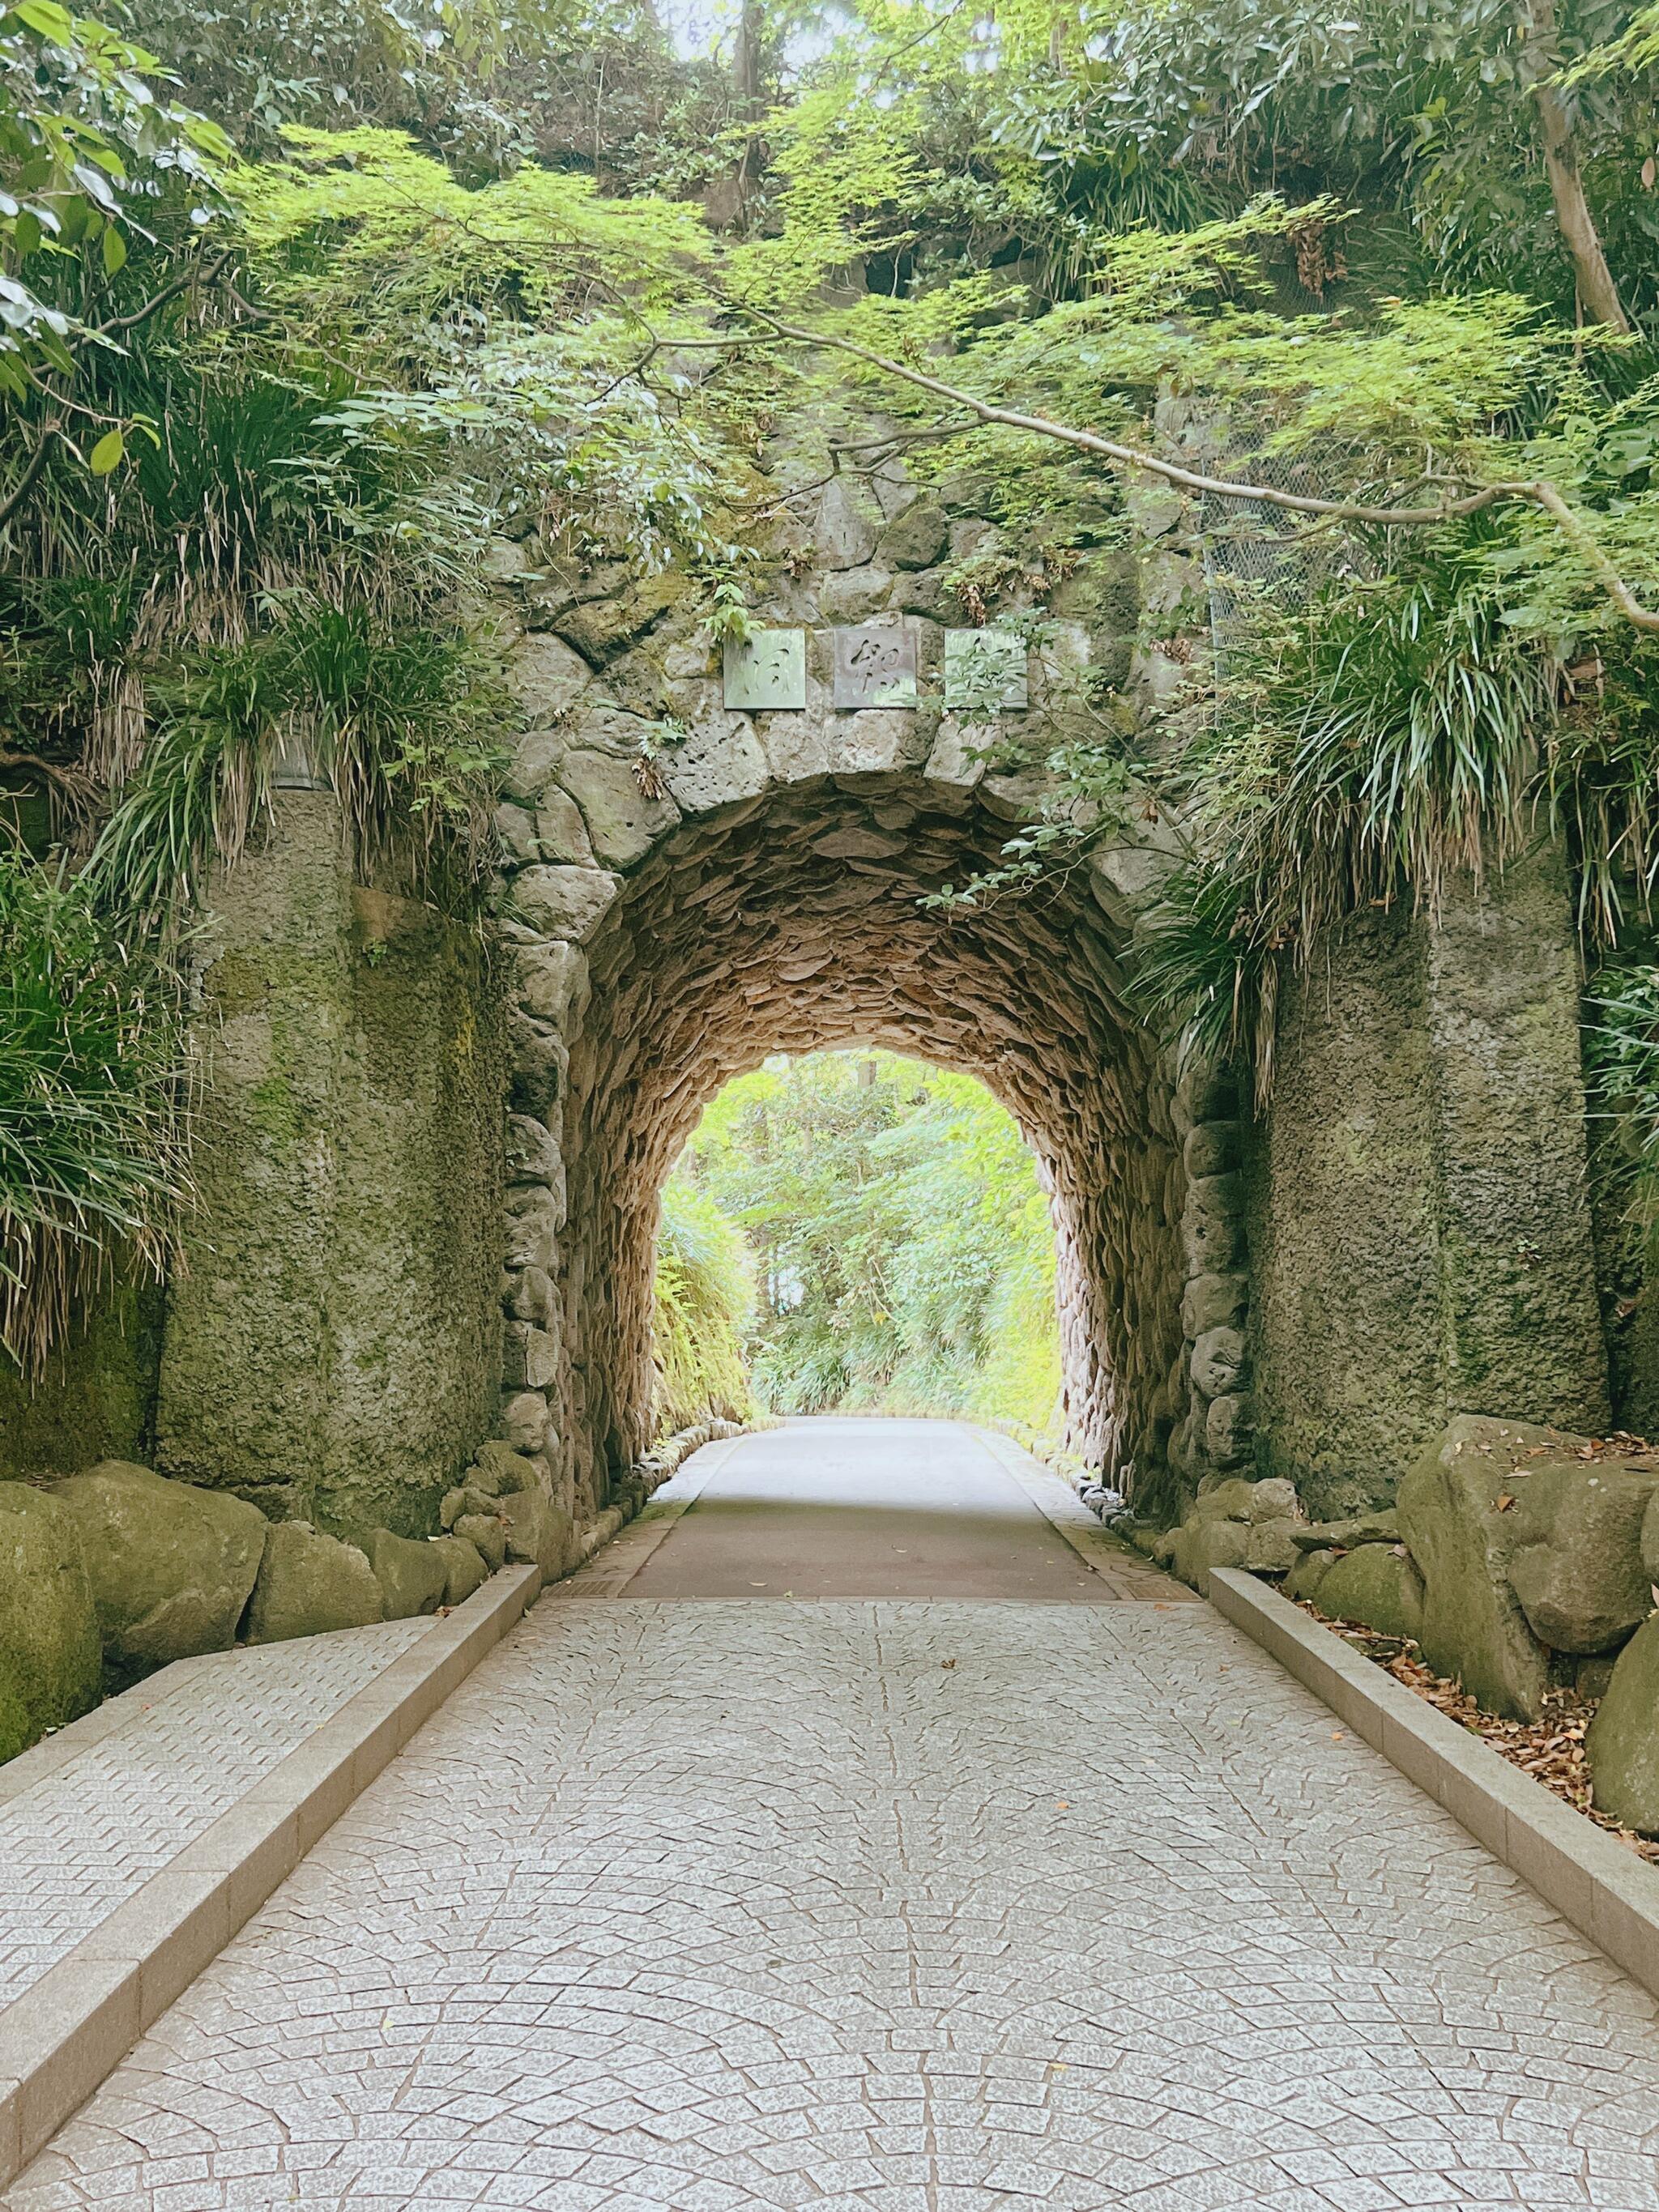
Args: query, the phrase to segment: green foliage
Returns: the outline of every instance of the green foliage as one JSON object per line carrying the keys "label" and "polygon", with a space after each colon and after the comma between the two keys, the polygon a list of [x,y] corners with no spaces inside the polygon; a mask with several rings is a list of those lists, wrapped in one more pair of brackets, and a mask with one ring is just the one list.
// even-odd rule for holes
{"label": "green foliage", "polygon": [[1659,1258],[1659,968],[1638,961],[1608,963],[1593,978],[1587,999],[1584,1061],[1587,1097],[1593,1133],[1592,1165],[1604,1192],[1613,1197],[1626,1226],[1647,1261]]}
{"label": "green foliage", "polygon": [[743,1339],[755,1305],[750,1255],[742,1231],[721,1210],[712,1195],[676,1176],[664,1188],[657,1244],[653,1326],[659,1377],[656,1412],[659,1433],[672,1434],[709,1417],[740,1420],[751,1416],[752,1401],[744,1360]]}
{"label": "green foliage", "polygon": [[1053,1237],[1034,1162],[1011,1120],[978,1082],[887,1054],[830,1052],[768,1066],[729,1085],[707,1112],[669,1188],[689,1187],[714,1202],[745,1231],[755,1252],[757,1300],[746,1350],[761,1401],[776,1412],[880,1408],[1018,1419],[1041,1427],[1051,1418],[1059,1390]]}
{"label": "green foliage", "polygon": [[1528,833],[1540,770],[1539,736],[1552,720],[1563,671],[1535,641],[1504,621],[1493,530],[1482,523],[1422,549],[1391,573],[1334,580],[1294,611],[1262,604],[1234,649],[1223,722],[1188,746],[1181,764],[1193,857],[1173,886],[1170,921],[1143,956],[1139,987],[1154,1011],[1184,1020],[1188,1047],[1249,1046],[1263,1095],[1270,1084],[1276,961],[1283,954],[1304,965],[1345,915],[1407,899],[1435,906],[1449,871],[1499,866]]}
{"label": "green foliage", "polygon": [[0,12],[0,398],[16,400],[41,374],[73,375],[76,349],[129,259],[131,234],[145,228],[137,214],[147,200],[181,185],[212,200],[212,171],[230,152],[223,133],[201,117],[158,97],[145,79],[158,70],[155,58],[94,20],[75,15],[53,0],[19,0]]}
{"label": "green foliage", "polygon": [[0,846],[0,1345],[26,1371],[37,1372],[72,1311],[106,1279],[116,1261],[160,1274],[170,1250],[173,1224],[187,1193],[181,1139],[182,1050],[176,997],[167,980],[121,946],[84,883],[60,880],[15,848]]}

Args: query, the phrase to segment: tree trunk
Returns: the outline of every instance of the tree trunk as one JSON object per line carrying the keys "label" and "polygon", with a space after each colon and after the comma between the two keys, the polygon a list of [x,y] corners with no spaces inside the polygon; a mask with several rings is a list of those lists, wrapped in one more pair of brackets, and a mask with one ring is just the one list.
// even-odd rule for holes
{"label": "tree trunk", "polygon": [[1532,88],[1558,225],[1573,260],[1580,307],[1587,319],[1626,333],[1630,328],[1580,179],[1571,125],[1549,78],[1556,64],[1554,0],[1523,0],[1522,25],[1534,79]]}

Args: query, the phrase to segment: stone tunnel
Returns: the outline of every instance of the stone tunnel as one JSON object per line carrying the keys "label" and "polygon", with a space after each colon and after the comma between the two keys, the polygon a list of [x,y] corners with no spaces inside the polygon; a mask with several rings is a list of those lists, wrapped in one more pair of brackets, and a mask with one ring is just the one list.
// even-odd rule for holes
{"label": "stone tunnel", "polygon": [[[1258,1116],[1223,1073],[1176,1064],[1134,1008],[1125,967],[1155,910],[1176,841],[1155,810],[1035,885],[943,904],[1042,811],[1042,780],[1003,743],[1011,725],[1038,757],[1080,670],[1125,690],[1160,681],[1142,610],[1180,599],[1182,553],[1165,546],[1130,574],[1115,554],[1065,586],[1023,711],[992,720],[945,711],[942,678],[954,613],[938,563],[983,524],[895,480],[835,481],[757,618],[804,635],[800,699],[782,708],[729,705],[720,656],[669,580],[550,570],[522,545],[503,545],[498,564],[521,720],[501,799],[501,863],[484,922],[461,922],[352,875],[332,793],[302,772],[275,795],[270,837],[218,885],[200,982],[204,1108],[187,1266],[169,1287],[153,1395],[155,1464],[346,1531],[369,1520],[417,1534],[480,1440],[493,1431],[535,1460],[551,1498],[591,1522],[649,1443],[653,1248],[659,1187],[705,1103],[726,1080],[773,1052],[875,1042],[979,1076],[1018,1120],[1050,1188],[1059,1250],[1067,1441],[1154,1519],[1176,1519],[1206,1480],[1228,1472],[1291,1474],[1316,1513],[1378,1499],[1451,1411],[1490,1411],[1594,1431],[1608,1417],[1585,1175],[1575,949],[1562,856],[1548,848],[1427,915],[1369,915],[1280,1006],[1274,1103]],[[836,705],[836,638],[851,628],[903,638],[917,658],[914,704]]]}

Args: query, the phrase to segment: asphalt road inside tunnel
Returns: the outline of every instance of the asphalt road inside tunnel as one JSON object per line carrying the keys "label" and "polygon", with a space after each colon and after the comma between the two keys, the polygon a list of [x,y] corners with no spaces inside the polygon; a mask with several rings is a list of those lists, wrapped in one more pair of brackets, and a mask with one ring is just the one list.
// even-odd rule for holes
{"label": "asphalt road inside tunnel", "polygon": [[[960,1425],[933,1421],[822,1418],[793,1421],[750,1437],[721,1463],[623,1589],[631,1598],[958,1599],[1113,1602],[1116,1592],[1064,1540],[977,1432]],[[676,1497],[671,1484],[658,1497],[671,1506]]]}

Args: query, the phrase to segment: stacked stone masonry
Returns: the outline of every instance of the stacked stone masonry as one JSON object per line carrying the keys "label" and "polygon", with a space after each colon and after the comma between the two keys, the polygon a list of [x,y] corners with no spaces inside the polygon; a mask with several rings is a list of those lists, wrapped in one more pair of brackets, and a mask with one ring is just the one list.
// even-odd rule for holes
{"label": "stacked stone masonry", "polygon": [[[468,1492],[486,1439],[527,1464],[516,1541],[544,1567],[638,1507],[653,1419],[649,1297],[659,1184],[719,1085],[774,1051],[881,1043],[978,1074],[1015,1115],[1036,1152],[1056,1224],[1067,1443],[1160,1528],[1230,1481],[1291,1479],[1309,1512],[1338,1516],[1384,1502],[1427,1441],[1464,1409],[1598,1428],[1607,1407],[1586,1189],[1572,926],[1560,854],[1449,894],[1436,914],[1368,916],[1283,993],[1268,1110],[1213,1067],[1182,1065],[1135,1002],[1136,960],[1159,928],[1183,826],[1149,796],[1111,818],[1086,855],[1033,885],[942,905],[1060,799],[1030,762],[1108,726],[1131,754],[1157,746],[1156,708],[1179,696],[1205,580],[1198,520],[1165,493],[1108,498],[1075,562],[1013,593],[1043,604],[1024,708],[975,721],[945,709],[946,639],[969,626],[963,564],[1021,574],[975,477],[919,489],[893,464],[829,476],[790,428],[769,463],[781,494],[753,619],[805,636],[802,708],[729,709],[704,598],[688,578],[571,562],[555,541],[501,542],[492,564],[515,705],[486,914],[460,921],[356,880],[331,793],[280,792],[266,839],[214,888],[199,982],[203,1112],[187,1261],[80,1449],[20,1471],[70,1474],[112,1450],[360,1547],[392,1577],[398,1541],[504,1540]],[[920,681],[915,706],[836,707],[836,643],[854,624],[905,637]],[[861,451],[876,428],[854,406],[838,433]]]}
{"label": "stacked stone masonry", "polygon": [[[1181,1079],[1128,1000],[1122,958],[1169,866],[1169,833],[1156,820],[1041,894],[944,910],[925,902],[998,863],[1007,839],[1042,811],[1045,787],[1000,754],[1010,736],[1046,740],[1082,668],[1127,675],[1133,593],[1078,595],[1098,626],[1061,617],[1056,645],[1033,656],[1030,714],[969,726],[940,707],[945,618],[964,619],[927,561],[985,538],[991,524],[963,510],[971,486],[941,502],[882,476],[830,484],[759,622],[806,628],[805,709],[732,713],[699,608],[667,587],[559,571],[544,548],[503,549],[499,566],[520,631],[514,683],[525,720],[501,809],[501,927],[514,952],[501,1437],[540,1462],[554,1501],[579,1519],[596,1512],[648,1437],[652,1246],[659,1183],[714,1091],[770,1052],[878,1042],[975,1073],[1012,1109],[1037,1153],[1059,1238],[1067,1429],[1077,1449],[1156,1502],[1175,1478],[1170,1503],[1252,1451],[1237,1098],[1203,1073]],[[908,629],[919,650],[919,706],[837,711],[831,686],[836,627],[850,620]],[[649,733],[671,717],[681,740],[655,750]]]}

